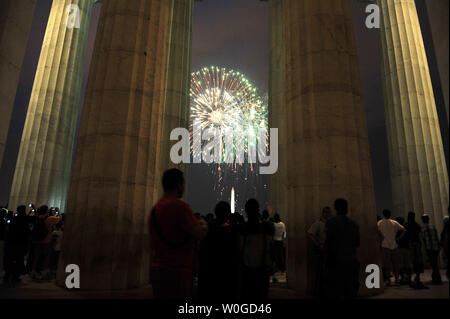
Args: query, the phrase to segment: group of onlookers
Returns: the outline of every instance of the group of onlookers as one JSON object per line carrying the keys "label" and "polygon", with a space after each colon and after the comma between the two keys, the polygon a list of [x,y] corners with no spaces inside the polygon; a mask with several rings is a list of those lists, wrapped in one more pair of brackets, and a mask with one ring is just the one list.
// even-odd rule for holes
{"label": "group of onlookers", "polygon": [[[194,296],[206,300],[231,300],[252,298],[267,299],[270,280],[276,281],[276,273],[285,271],[285,252],[284,241],[286,237],[286,228],[279,215],[275,213],[272,217],[266,209],[261,215],[258,201],[250,198],[245,205],[246,219],[238,213],[232,214],[230,204],[226,202],[219,202],[214,209],[215,217],[209,214],[204,218],[200,215],[195,215],[187,203],[181,200],[184,190],[184,180],[183,173],[175,168],[165,172],[163,176],[164,195],[153,208],[149,221],[149,230],[151,234],[152,261],[150,275],[155,298],[176,298],[185,299]],[[197,294],[194,290],[194,275],[198,277]],[[195,256],[198,251],[197,263]]]}
{"label": "group of onlookers", "polygon": [[[270,280],[277,282],[276,274],[286,272],[286,227],[277,213],[271,215],[267,209],[261,213],[258,201],[250,198],[245,205],[246,220],[240,213],[232,214],[229,202],[218,202],[213,213],[203,217],[199,214],[194,214],[188,204],[180,199],[184,192],[185,183],[183,173],[176,169],[169,169],[163,175],[164,195],[152,209],[148,225],[151,237],[151,266],[150,273],[154,298],[191,298],[194,294],[203,300],[264,299],[268,297]],[[64,219],[58,208],[42,206],[37,209],[30,203],[28,215],[26,206],[20,205],[14,213],[5,209],[0,209],[0,274],[4,273],[3,280],[6,284],[19,283],[21,275],[28,274],[34,280],[49,280],[55,276],[63,235]],[[312,247],[308,252],[310,270],[310,292],[317,298],[354,298],[358,295],[360,266],[357,256],[360,240],[359,226],[347,216],[348,202],[344,199],[337,199],[334,203],[335,216],[331,207],[323,207],[320,219],[313,223],[307,232]],[[444,221],[444,228],[440,237],[428,214],[421,217],[422,226],[415,221],[415,212],[408,212],[407,221],[400,217],[393,221],[390,210],[385,210],[377,225],[380,237],[380,244],[383,260],[383,276],[385,285],[391,285],[391,273],[395,284],[409,284],[415,288],[424,288],[420,277],[424,270],[424,252],[432,269],[432,282],[436,284],[442,283],[439,266],[440,253],[442,248],[447,264],[448,277],[449,239],[449,229],[448,216]],[[198,279],[195,293],[194,278]]]}
{"label": "group of onlookers", "polygon": [[[430,217],[427,213],[421,216],[422,226],[415,221],[415,212],[409,212],[407,218],[407,222],[401,217],[397,217],[396,220],[391,219],[391,212],[388,210],[383,210],[383,218],[378,221],[378,228],[381,239],[381,246],[383,261],[383,277],[386,285],[392,285],[391,278],[393,273],[394,285],[408,284],[417,289],[425,288],[420,276],[424,272],[425,260],[422,256],[426,255],[428,263],[432,270],[432,284],[442,284],[439,264],[441,249],[443,253],[442,259],[447,263],[447,277],[448,275],[449,241],[449,234],[448,215],[444,220],[444,226],[440,238],[436,227],[430,223]],[[414,280],[411,279],[413,274],[415,275]]]}
{"label": "group of onlookers", "polygon": [[[259,204],[255,199],[249,199],[245,205],[246,220],[238,214],[231,214],[229,203],[219,202],[215,208],[215,217],[206,217],[209,222],[199,216],[193,214],[188,204],[180,199],[183,195],[185,182],[182,172],[176,169],[170,169],[163,174],[164,195],[153,208],[149,221],[152,254],[150,274],[154,298],[172,298],[185,299],[193,296],[194,263],[196,247],[198,247],[198,298],[212,300],[249,299],[264,299],[268,297],[270,278],[278,271],[285,271],[284,242],[286,235],[286,228],[278,214],[274,214],[272,218],[266,209],[261,216]],[[315,279],[316,284],[315,295],[331,298],[353,298],[357,296],[359,285],[359,263],[357,257],[357,251],[360,242],[359,227],[354,221],[347,217],[348,203],[345,199],[338,199],[333,203],[337,216],[332,216],[331,208],[327,207],[323,210],[322,218],[312,226],[308,233],[315,246],[315,260],[318,270]]]}
{"label": "group of onlookers", "polygon": [[357,297],[360,285],[359,280],[360,266],[357,255],[357,251],[360,245],[360,239],[359,226],[351,219],[347,217],[348,209],[348,202],[344,199],[336,199],[334,203],[334,208],[336,215],[334,216],[331,208],[327,206],[322,209],[321,218],[311,225],[307,232],[312,245],[311,252],[307,255],[311,258],[308,260],[310,265],[308,291],[315,298],[327,298],[331,299],[348,298],[353,298]]}
{"label": "group of onlookers", "polygon": [[30,203],[28,214],[26,205],[18,206],[15,212],[2,208],[0,212],[0,274],[3,278],[3,284],[8,285],[14,285],[21,282],[21,276],[28,274],[32,280],[43,281],[52,279],[55,275],[58,262],[63,234],[63,216],[57,207],[49,207],[44,205],[36,209],[34,205]]}
{"label": "group of onlookers", "polygon": [[[437,228],[430,223],[430,217],[426,214],[421,217],[422,226],[415,221],[415,212],[409,212],[407,222],[400,217],[392,221],[390,210],[383,210],[384,219],[379,218],[378,227],[383,265],[383,276],[384,284],[388,286],[392,284],[391,279],[393,273],[395,285],[406,284],[418,289],[425,288],[420,277],[424,270],[425,263],[423,258],[425,254],[432,270],[432,284],[442,284],[439,263],[439,256],[442,249],[444,259],[447,264],[447,278],[449,274],[448,262],[449,254],[449,231],[448,216],[444,220],[444,226],[439,240]],[[355,297],[359,288],[358,277],[360,266],[356,256],[356,249],[359,245],[359,235],[358,226],[344,215],[342,207],[346,207],[346,201],[336,200],[335,207],[337,216],[333,217],[331,207],[324,207],[320,219],[313,223],[307,232],[312,245],[312,249],[308,256],[310,256],[310,281],[308,287],[311,294],[317,298],[329,297],[333,298],[348,297]],[[414,273],[414,280],[411,279]]]}

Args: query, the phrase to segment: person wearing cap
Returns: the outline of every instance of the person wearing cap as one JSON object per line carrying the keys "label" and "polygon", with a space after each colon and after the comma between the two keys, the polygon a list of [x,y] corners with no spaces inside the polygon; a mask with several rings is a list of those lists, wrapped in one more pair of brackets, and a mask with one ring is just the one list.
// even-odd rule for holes
{"label": "person wearing cap", "polygon": [[438,234],[435,226],[429,223],[430,219],[429,214],[425,214],[421,217],[423,224],[422,231],[422,235],[428,260],[432,268],[432,282],[435,284],[442,284],[438,262],[439,255],[440,249],[440,244]]}

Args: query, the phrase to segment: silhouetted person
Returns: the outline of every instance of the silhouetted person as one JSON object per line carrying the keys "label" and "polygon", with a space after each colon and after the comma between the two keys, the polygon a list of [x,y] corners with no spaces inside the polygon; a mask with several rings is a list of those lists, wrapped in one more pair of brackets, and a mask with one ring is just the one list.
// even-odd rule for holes
{"label": "silhouetted person", "polygon": [[407,222],[405,226],[408,235],[408,239],[410,252],[410,256],[415,276],[414,280],[411,284],[412,287],[419,289],[425,288],[420,279],[420,274],[424,272],[424,267],[422,251],[421,236],[421,228],[419,224],[415,220],[415,212],[409,212]]}
{"label": "silhouetted person", "polygon": [[54,276],[55,278],[58,265],[59,257],[61,249],[62,242],[63,236],[62,221],[54,226],[54,228],[52,232],[52,253],[51,257],[50,268],[52,275],[53,278]]}
{"label": "silhouetted person", "polygon": [[[378,222],[378,230],[382,240],[381,244],[383,261],[384,272],[386,276],[384,279],[385,284],[389,286],[391,283],[390,278],[391,272],[392,270],[395,278],[395,283],[399,285],[398,258],[398,248],[397,239],[401,239],[405,235],[406,231],[405,228],[396,221],[391,218],[391,211],[384,208],[383,213],[383,219]],[[401,232],[400,236],[397,237],[398,232]]]}
{"label": "silhouetted person", "polygon": [[264,223],[270,230],[273,234],[275,231],[275,226],[273,221],[269,218],[270,216],[269,211],[267,210],[263,210],[262,215],[262,223]]}
{"label": "silhouetted person", "polygon": [[0,277],[2,274],[4,269],[3,265],[4,255],[4,247],[6,231],[7,221],[6,223],[7,217],[7,209],[5,208],[1,208],[0,211]]}
{"label": "silhouetted person", "polygon": [[[53,226],[61,221],[61,215],[53,216],[53,210],[49,210],[47,206],[44,205],[39,207],[37,211],[36,222],[33,228],[32,235],[32,240],[34,253],[33,254],[33,267],[30,275],[32,279],[41,279],[46,280],[50,279],[51,274],[50,271],[50,260],[52,252],[52,234]],[[38,269],[40,263],[42,266],[41,276],[39,276]]]}
{"label": "silhouetted person", "polygon": [[426,252],[427,254],[428,260],[432,268],[432,282],[435,284],[442,284],[441,276],[440,273],[438,260],[440,251],[440,244],[438,234],[435,226],[429,223],[430,220],[428,215],[424,214],[422,217],[423,226],[422,230],[422,234]]}
{"label": "silhouetted person", "polygon": [[26,253],[28,236],[29,236],[29,230],[26,218],[26,207],[22,205],[17,208],[17,212],[13,214],[8,225],[5,240],[5,254],[4,258],[5,264],[5,271],[4,282],[7,284],[14,284],[20,282],[20,278],[19,277],[25,273],[24,258]]}
{"label": "silhouetted person", "polygon": [[264,226],[264,228],[268,229],[270,236],[271,236],[270,241],[270,255],[272,259],[271,260],[271,266],[267,268],[271,268],[270,274],[271,279],[272,277],[272,282],[277,283],[277,279],[275,275],[276,267],[275,263],[274,246],[273,236],[275,232],[275,226],[273,220],[273,218],[270,218],[270,214],[268,210],[266,209],[262,211],[261,221]]}
{"label": "silhouetted person", "polygon": [[196,218],[188,204],[180,199],[184,193],[185,183],[183,173],[177,169],[170,169],[164,172],[162,180],[164,195],[157,203],[152,210],[149,220],[149,229],[151,236],[151,249],[152,253],[151,262],[151,270],[150,274],[154,297],[157,299],[166,299],[170,298],[185,299],[190,298],[192,292],[194,248],[196,240],[204,238],[207,232],[207,224],[203,221]]}
{"label": "silhouetted person", "polygon": [[441,236],[441,244],[443,251],[445,260],[447,264],[446,271],[447,280],[448,279],[450,279],[450,272],[449,268],[450,262],[450,231],[449,220],[449,216],[444,217],[444,225],[443,230]]}
{"label": "silhouetted person", "polygon": [[[400,277],[400,284],[410,284],[411,280],[411,266],[410,268],[411,263],[409,245],[408,233],[401,230],[397,232],[398,254],[398,269]],[[396,220],[400,225],[405,226],[405,219],[402,217],[397,217]]]}
{"label": "silhouetted person", "polygon": [[312,272],[312,293],[315,298],[319,298],[323,297],[324,271],[324,247],[326,238],[326,234],[325,227],[327,220],[332,217],[332,212],[330,207],[327,206],[322,209],[321,218],[312,224],[308,231],[308,238],[312,241],[313,245],[311,268]]}
{"label": "silhouetted person", "polygon": [[248,219],[243,228],[242,246],[243,248],[242,257],[243,270],[242,279],[242,299],[249,299],[258,300],[267,299],[270,280],[270,275],[272,271],[272,258],[270,252],[270,247],[273,231],[266,223],[262,223],[259,211],[259,203],[254,199],[249,199],[245,205],[245,209]]}
{"label": "silhouetted person", "polygon": [[244,217],[239,213],[235,212],[237,213],[232,214],[230,218],[230,224],[234,226],[239,228],[240,229],[244,225],[245,221]]}
{"label": "silhouetted person", "polygon": [[205,216],[205,220],[208,224],[209,223],[214,219],[214,215],[210,213],[209,213]]}
{"label": "silhouetted person", "polygon": [[[28,241],[28,248],[27,250],[28,254],[26,260],[26,272],[31,274],[33,268],[34,260],[34,255],[33,242],[32,235],[30,235]],[[31,234],[36,224],[36,218],[37,210],[34,204],[29,204],[29,210],[27,216],[27,221]]]}
{"label": "silhouetted person", "polygon": [[360,245],[360,237],[358,225],[353,221],[347,217],[348,204],[345,199],[337,199],[334,204],[336,215],[327,220],[326,225],[325,256],[325,275],[326,287],[325,291],[328,298],[353,298],[357,297],[359,286],[359,270],[360,266],[357,257],[357,249]]}
{"label": "silhouetted person", "polygon": [[199,273],[199,297],[202,299],[221,301],[226,300],[233,300],[237,299],[238,281],[239,243],[239,235],[235,227],[231,226],[229,222],[231,211],[230,205],[226,202],[219,202],[215,208],[215,216],[217,217],[208,224],[208,233],[201,245],[199,257],[200,264]]}

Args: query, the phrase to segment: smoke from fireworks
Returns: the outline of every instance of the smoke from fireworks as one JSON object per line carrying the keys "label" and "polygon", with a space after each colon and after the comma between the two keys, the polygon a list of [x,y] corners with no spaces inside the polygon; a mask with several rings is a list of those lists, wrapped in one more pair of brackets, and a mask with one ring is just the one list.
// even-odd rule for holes
{"label": "smoke from fireworks", "polygon": [[[267,135],[262,141],[257,133],[260,128],[267,129],[268,125],[267,116],[267,95],[262,95],[242,73],[212,66],[192,73],[190,93],[190,128],[191,136],[195,135],[193,122],[201,123],[199,129],[203,131],[209,128],[219,129],[223,137],[227,132],[232,131],[235,137],[231,150],[232,154],[226,154],[231,151],[223,147],[221,157],[225,163],[227,158],[235,158],[235,151],[242,146],[247,157],[250,148],[257,149],[255,143],[262,143],[267,147]],[[211,170],[216,177],[215,189],[219,192],[219,197],[222,197],[226,187],[242,180],[247,181],[258,176],[257,169],[258,163],[246,163],[240,164],[235,161],[231,163],[210,164]],[[208,141],[204,141],[201,145],[192,145],[198,149],[192,149],[192,153],[201,154],[199,147],[203,147]],[[256,138],[249,138],[253,133]]]}

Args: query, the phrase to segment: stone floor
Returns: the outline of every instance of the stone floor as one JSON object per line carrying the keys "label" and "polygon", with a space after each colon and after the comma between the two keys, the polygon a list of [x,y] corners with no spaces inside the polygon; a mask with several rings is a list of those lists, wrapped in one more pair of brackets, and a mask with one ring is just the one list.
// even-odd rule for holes
{"label": "stone floor", "polygon": [[[152,297],[151,286],[145,286],[137,289],[113,291],[72,291],[56,286],[54,282],[41,282],[39,283],[31,281],[28,276],[24,276],[22,283],[14,287],[0,286],[0,299],[147,299]],[[430,285],[431,273],[427,270],[423,276],[423,281],[430,289],[418,290],[413,289],[408,286],[401,286],[385,288],[385,293],[370,298],[375,299],[449,299],[449,283],[443,270],[442,275],[444,281],[443,285]],[[305,297],[287,288],[285,274],[277,274],[278,283],[271,283],[269,295],[271,299],[290,299],[305,298]]]}
{"label": "stone floor", "polygon": [[432,284],[431,279],[431,270],[426,270],[421,278],[423,282],[428,289],[422,289],[420,290],[414,289],[409,286],[394,286],[386,288],[383,294],[371,297],[371,299],[449,299],[449,282],[444,270],[441,271],[441,277],[443,281],[443,285],[436,285]]}

